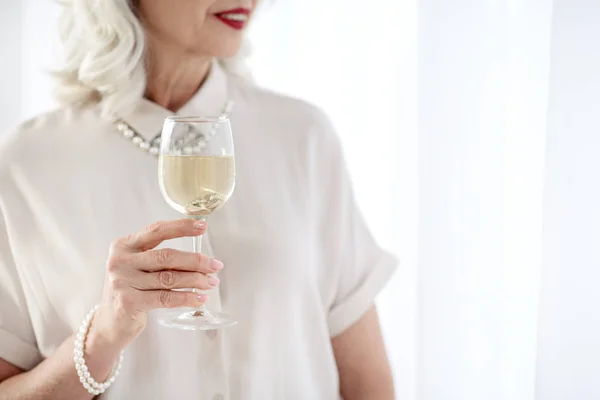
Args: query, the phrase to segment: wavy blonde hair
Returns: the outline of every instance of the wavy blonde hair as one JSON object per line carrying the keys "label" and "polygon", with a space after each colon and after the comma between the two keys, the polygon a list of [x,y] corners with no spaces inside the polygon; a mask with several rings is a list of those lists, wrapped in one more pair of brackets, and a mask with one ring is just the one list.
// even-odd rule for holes
{"label": "wavy blonde hair", "polygon": [[[63,57],[63,68],[54,74],[57,79],[56,96],[62,104],[76,105],[99,101],[104,116],[125,115],[133,112],[138,102],[144,94],[146,86],[145,51],[145,35],[143,27],[135,12],[135,0],[58,0],[63,8],[58,21],[59,34],[62,43]],[[251,79],[251,75],[244,61],[249,55],[249,45],[246,39],[236,57],[218,60],[225,69],[234,74]]]}

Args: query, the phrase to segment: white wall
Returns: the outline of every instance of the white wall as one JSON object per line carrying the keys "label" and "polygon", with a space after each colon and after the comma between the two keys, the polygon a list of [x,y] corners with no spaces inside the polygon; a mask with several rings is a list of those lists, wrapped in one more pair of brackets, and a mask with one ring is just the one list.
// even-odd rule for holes
{"label": "white wall", "polygon": [[58,38],[55,24],[59,9],[55,0],[20,0],[19,2],[24,9],[22,31],[24,45],[22,51],[22,74],[21,85],[22,93],[21,112],[22,118],[28,118],[55,106],[55,102],[52,93],[52,81],[49,74],[52,70],[57,50]]}
{"label": "white wall", "polygon": [[21,89],[22,67],[21,61],[22,55],[22,25],[23,11],[20,2],[14,2],[3,2],[0,6],[0,35],[2,42],[0,64],[0,132],[3,132],[18,122],[21,118],[21,107],[22,93]]}
{"label": "white wall", "polygon": [[59,7],[51,0],[20,0],[18,1],[0,1],[0,33],[1,37],[0,88],[0,132],[5,132],[23,120],[49,109],[55,105],[51,92],[52,82],[49,76],[53,63],[53,52],[56,48],[57,38],[55,32],[55,21]]}
{"label": "white wall", "polygon": [[547,165],[545,214],[544,251],[537,382],[537,398],[541,400],[585,400],[600,399],[600,215],[600,5],[597,0],[556,0],[553,35],[552,62]]}

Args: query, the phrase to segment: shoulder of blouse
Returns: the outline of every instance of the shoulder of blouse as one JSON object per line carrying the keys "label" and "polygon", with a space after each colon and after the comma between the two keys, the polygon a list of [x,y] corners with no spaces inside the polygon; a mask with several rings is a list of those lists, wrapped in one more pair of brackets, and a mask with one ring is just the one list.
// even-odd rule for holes
{"label": "shoulder of blouse", "polygon": [[0,175],[2,175],[7,166],[17,164],[25,152],[44,150],[51,151],[61,144],[61,139],[67,135],[81,129],[85,125],[86,129],[90,129],[90,123],[100,122],[101,118],[97,105],[89,105],[80,107],[63,107],[39,114],[19,124],[5,133],[0,133]]}
{"label": "shoulder of blouse", "polygon": [[325,111],[320,107],[307,101],[291,96],[282,94],[275,91],[263,88],[250,81],[232,75],[232,81],[235,92],[236,103],[241,101],[244,111],[257,120],[264,118],[271,119],[276,118],[281,120],[286,126],[295,128],[295,130],[318,135],[317,140],[326,140],[330,143],[337,142],[337,135],[333,123]]}

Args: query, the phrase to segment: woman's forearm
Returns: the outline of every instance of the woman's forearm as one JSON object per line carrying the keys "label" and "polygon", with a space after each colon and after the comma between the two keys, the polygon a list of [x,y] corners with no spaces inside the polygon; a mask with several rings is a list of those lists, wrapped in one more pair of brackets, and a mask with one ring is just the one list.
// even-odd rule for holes
{"label": "woman's forearm", "polygon": [[[54,354],[29,371],[19,374],[0,382],[0,400],[38,400],[55,399],[88,400],[94,397],[84,388],[76,371],[73,358],[74,334],[64,341]],[[91,375],[98,381],[102,381],[107,377],[118,360],[121,349],[121,346],[110,340],[100,333],[90,329],[86,342],[85,359]]]}

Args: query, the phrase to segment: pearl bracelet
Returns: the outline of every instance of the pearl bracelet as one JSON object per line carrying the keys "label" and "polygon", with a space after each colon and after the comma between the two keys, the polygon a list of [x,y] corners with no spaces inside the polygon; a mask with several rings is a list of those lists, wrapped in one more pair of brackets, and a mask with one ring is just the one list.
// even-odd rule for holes
{"label": "pearl bracelet", "polygon": [[123,357],[123,351],[121,351],[118,363],[112,371],[110,375],[105,382],[101,383],[94,380],[91,376],[85,361],[84,354],[85,342],[91,323],[93,316],[98,308],[97,304],[87,315],[81,325],[75,339],[74,346],[74,361],[76,370],[81,382],[84,387],[90,394],[97,395],[104,393],[114,382],[121,368]]}

